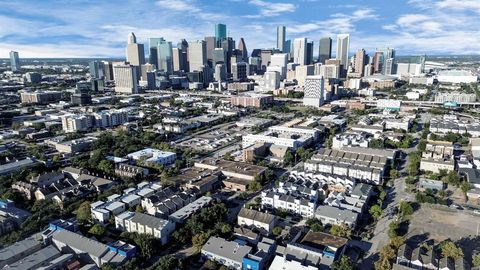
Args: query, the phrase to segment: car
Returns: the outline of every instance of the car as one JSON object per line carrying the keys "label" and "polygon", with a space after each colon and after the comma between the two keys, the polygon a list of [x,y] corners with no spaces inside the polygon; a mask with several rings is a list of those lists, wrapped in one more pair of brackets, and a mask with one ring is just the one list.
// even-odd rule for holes
{"label": "car", "polygon": [[480,215],[480,210],[474,210],[473,213],[477,215]]}

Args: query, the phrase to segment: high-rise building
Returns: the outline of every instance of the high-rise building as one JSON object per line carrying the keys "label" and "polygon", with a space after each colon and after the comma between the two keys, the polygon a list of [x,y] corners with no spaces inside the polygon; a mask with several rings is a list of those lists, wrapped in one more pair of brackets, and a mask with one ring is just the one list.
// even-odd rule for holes
{"label": "high-rise building", "polygon": [[325,64],[325,61],[331,58],[332,44],[332,39],[329,37],[324,37],[320,39],[319,46],[319,59],[318,59],[320,63]]}
{"label": "high-rise building", "polygon": [[307,63],[307,39],[305,38],[298,38],[294,40],[293,51],[293,55],[294,63],[301,65],[306,65]]}
{"label": "high-rise building", "polygon": [[149,38],[149,60],[148,62],[156,67],[158,67],[158,45],[163,38]]}
{"label": "high-rise building", "polygon": [[[217,64],[222,63],[226,65],[226,54],[224,49],[222,48],[215,48],[212,52],[212,65],[216,66]],[[226,69],[226,66],[225,67]]]}
{"label": "high-rise building", "polygon": [[162,38],[159,42],[157,46],[157,51],[158,63],[157,70],[160,71],[166,72],[167,74],[171,74],[173,70],[172,48],[172,44],[171,42],[167,42],[166,40]]}
{"label": "high-rise building", "polygon": [[282,52],[286,52],[288,53],[289,51],[290,50],[286,51],[285,46],[286,31],[286,27],[284,26],[277,26],[277,49],[278,49]]}
{"label": "high-rise building", "polygon": [[19,56],[18,52],[14,51],[10,51],[9,56],[10,54],[10,59],[11,71],[15,72],[20,70],[21,68],[19,57]]}
{"label": "high-rise building", "polygon": [[215,37],[217,45],[217,47],[221,46],[220,44],[223,40],[227,38],[227,29],[225,24],[216,24],[215,27]]}
{"label": "high-rise building", "polygon": [[388,58],[390,59],[386,59],[384,67],[384,74],[387,75],[391,75],[396,73],[395,66],[395,59],[393,58]]}
{"label": "high-rise building", "polygon": [[235,41],[230,37],[227,38],[222,40],[219,47],[223,48],[226,54],[226,61],[227,73],[231,73],[231,56],[232,58],[233,51],[235,48]]}
{"label": "high-rise building", "polygon": [[313,63],[313,52],[314,42],[312,41],[308,41],[306,45],[306,54],[307,52],[306,59],[306,64],[309,65]]}
{"label": "high-rise building", "polygon": [[144,48],[143,44],[138,44],[135,36],[133,32],[131,33],[130,33],[128,37],[128,41],[126,51],[126,56],[127,60],[131,65],[139,67],[143,64],[145,64],[145,57]]}
{"label": "high-rise building", "polygon": [[384,60],[383,52],[375,52],[373,62],[373,73],[377,74],[381,73],[384,65]]}
{"label": "high-rise building", "polygon": [[89,67],[90,77],[94,79],[100,79],[104,78],[104,63],[99,61],[92,61],[90,62],[89,63]]}
{"label": "high-rise building", "polygon": [[238,62],[236,63],[232,63],[232,68],[231,66],[233,80],[236,81],[242,81],[246,80],[248,73],[248,64],[245,62]]}
{"label": "high-rise building", "polygon": [[336,59],[341,61],[340,62],[341,66],[342,65],[344,70],[348,70],[348,63],[349,59],[348,55],[349,55],[350,35],[348,34],[341,34],[337,36],[337,42]]}
{"label": "high-rise building", "polygon": [[189,70],[189,63],[188,46],[189,46],[188,42],[184,39],[183,39],[177,44],[177,48],[179,48],[181,57],[180,60],[181,66],[180,64],[181,70],[188,72]]}
{"label": "high-rise building", "polygon": [[[378,73],[387,74],[386,72],[387,68],[391,73],[394,64],[395,62],[395,50],[392,48],[387,48],[376,48],[375,53],[378,53],[382,57],[378,60],[381,61],[382,66],[381,71],[376,72]],[[387,66],[387,61],[390,61],[392,63]],[[393,59],[394,60],[389,60],[389,59]]]}
{"label": "high-rise building", "polygon": [[137,69],[135,66],[128,64],[121,64],[119,65],[115,65],[113,69],[114,69],[115,88],[115,92],[123,93],[134,94],[138,93],[137,73]]}
{"label": "high-rise building", "polygon": [[[215,37],[211,36],[207,37],[205,37],[206,46],[207,54],[207,59],[210,63],[210,61],[212,58],[212,51],[216,48],[216,44]],[[213,63],[212,67],[216,66]]]}
{"label": "high-rise building", "polygon": [[367,64],[366,66],[365,64],[364,72],[363,76],[371,76],[373,73],[373,68],[372,64]]}
{"label": "high-rise building", "polygon": [[206,42],[203,40],[196,40],[198,41],[190,42],[188,48],[189,64],[189,68],[190,72],[195,71],[199,71],[207,64],[206,49]]}
{"label": "high-rise building", "polygon": [[242,61],[248,62],[248,53],[247,48],[245,42],[243,38],[240,38],[240,40],[238,44],[238,49],[241,53]]}
{"label": "high-rise building", "polygon": [[320,107],[324,102],[324,78],[321,76],[315,75],[317,76],[307,76],[305,81],[304,94],[303,103],[305,106],[309,106]]}
{"label": "high-rise building", "polygon": [[112,81],[114,80],[113,67],[113,63],[108,61],[103,61],[103,74],[105,78],[106,81]]}
{"label": "high-rise building", "polygon": [[365,75],[364,74],[364,68],[367,62],[367,57],[366,53],[364,49],[359,49],[358,51],[357,49],[355,60],[355,73],[357,73],[361,76]]}
{"label": "high-rise building", "polygon": [[148,63],[141,66],[141,76],[140,76],[142,81],[147,81],[147,73],[149,72],[153,72],[155,69],[154,65]]}
{"label": "high-rise building", "polygon": [[219,63],[215,65],[215,72],[214,77],[215,81],[219,82],[224,81],[225,81],[227,77],[225,64],[223,63]]}
{"label": "high-rise building", "polygon": [[286,78],[287,67],[288,61],[288,54],[286,53],[279,53],[271,56],[271,59],[270,64],[268,68],[276,68],[279,70],[273,69],[273,71],[278,71],[280,75],[280,80],[282,80]]}

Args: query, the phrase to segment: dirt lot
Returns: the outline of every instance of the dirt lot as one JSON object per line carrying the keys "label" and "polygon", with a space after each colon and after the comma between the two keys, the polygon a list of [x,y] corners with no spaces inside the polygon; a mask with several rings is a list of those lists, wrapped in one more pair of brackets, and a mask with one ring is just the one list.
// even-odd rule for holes
{"label": "dirt lot", "polygon": [[408,237],[412,237],[418,235],[424,235],[431,239],[435,239],[437,241],[441,241],[449,238],[454,241],[470,236],[474,237],[477,236],[477,226],[480,230],[480,216],[470,215],[471,211],[465,211],[449,209],[436,209],[436,206],[430,206],[424,205],[414,213],[409,226]]}

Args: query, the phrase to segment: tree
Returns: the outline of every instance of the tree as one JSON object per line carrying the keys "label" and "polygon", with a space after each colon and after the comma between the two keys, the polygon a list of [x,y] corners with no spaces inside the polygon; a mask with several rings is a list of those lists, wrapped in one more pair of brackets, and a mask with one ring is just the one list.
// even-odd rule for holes
{"label": "tree", "polygon": [[111,162],[107,160],[101,160],[99,163],[97,168],[102,171],[109,174],[113,173],[114,168]]}
{"label": "tree", "polygon": [[247,187],[248,190],[254,192],[259,191],[262,187],[262,186],[259,181],[253,180],[255,181],[250,182]]}
{"label": "tree", "polygon": [[215,261],[211,260],[206,260],[203,266],[203,267],[208,270],[214,270],[218,269],[218,265]]}
{"label": "tree", "polygon": [[382,210],[380,206],[378,205],[374,205],[370,208],[369,213],[371,214],[375,221],[377,221],[380,217],[382,214]]}
{"label": "tree", "polygon": [[284,160],[283,158],[284,163],[288,166],[289,165],[294,165],[295,158],[294,157],[294,156],[290,150],[287,150],[284,156]]}
{"label": "tree", "polygon": [[480,254],[476,254],[472,256],[472,263],[474,267],[480,267]]}
{"label": "tree", "polygon": [[330,229],[330,234],[334,235],[334,236],[350,238],[352,232],[350,228],[345,224],[338,225],[334,224]]}
{"label": "tree", "polygon": [[440,248],[443,256],[446,257],[450,257],[456,259],[463,257],[463,252],[461,248],[451,241],[447,240],[448,241],[445,241],[440,244]]}
{"label": "tree", "polygon": [[464,181],[461,185],[461,187],[460,187],[464,195],[466,196],[467,193],[471,188],[470,184],[466,181]]}
{"label": "tree", "polygon": [[400,175],[399,171],[395,169],[391,169],[393,170],[390,170],[390,178],[394,180],[398,178]]}
{"label": "tree", "polygon": [[104,227],[98,224],[96,224],[92,226],[88,232],[89,233],[97,236],[101,236],[105,234],[106,230]]}
{"label": "tree", "polygon": [[410,202],[405,201],[401,201],[399,206],[399,210],[400,216],[405,217],[410,215],[413,214],[413,208],[410,203]]}
{"label": "tree", "polygon": [[277,208],[276,211],[276,215],[282,218],[285,218],[286,217],[288,213],[287,210],[286,210],[282,208]]}
{"label": "tree", "polygon": [[277,226],[278,227],[274,227],[272,231],[273,235],[277,236],[281,235],[282,231],[283,231],[282,228]]}
{"label": "tree", "polygon": [[197,252],[201,252],[200,251],[202,247],[207,241],[209,239],[210,235],[208,232],[204,232],[197,234],[192,237],[192,243]]}
{"label": "tree", "polygon": [[343,255],[342,255],[339,260],[335,261],[331,266],[331,269],[334,270],[354,270],[355,268],[354,264],[353,263],[347,256]]}
{"label": "tree", "polygon": [[81,204],[80,205],[76,212],[76,218],[79,223],[86,223],[90,221],[91,219],[91,211],[90,202],[86,201]]}
{"label": "tree", "polygon": [[175,256],[170,254],[161,257],[156,264],[154,269],[157,270],[165,270],[176,269],[174,268],[178,266],[178,261],[175,257]]}

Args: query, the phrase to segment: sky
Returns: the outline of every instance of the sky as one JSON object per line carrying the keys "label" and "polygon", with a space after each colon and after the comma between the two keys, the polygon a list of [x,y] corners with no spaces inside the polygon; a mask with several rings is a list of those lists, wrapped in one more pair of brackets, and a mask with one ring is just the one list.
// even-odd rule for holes
{"label": "sky", "polygon": [[294,1],[254,0],[92,0],[0,0],[0,58],[7,58],[9,50],[17,50],[21,57],[43,58],[50,57],[124,57],[128,33],[134,32],[138,42],[147,45],[148,37],[163,37],[175,45],[180,39],[195,40],[214,35],[214,24],[226,23],[228,35],[237,40],[243,37],[250,53],[253,48],[271,48],[276,46],[276,25],[286,25],[288,39],[305,37],[315,42],[315,52],[318,52],[318,39],[328,35],[334,39],[334,52],[336,35],[347,33],[351,35],[350,54],[361,48],[371,53],[378,47],[394,47],[399,55],[425,54],[430,55],[459,54],[480,54],[480,0],[298,0]]}

